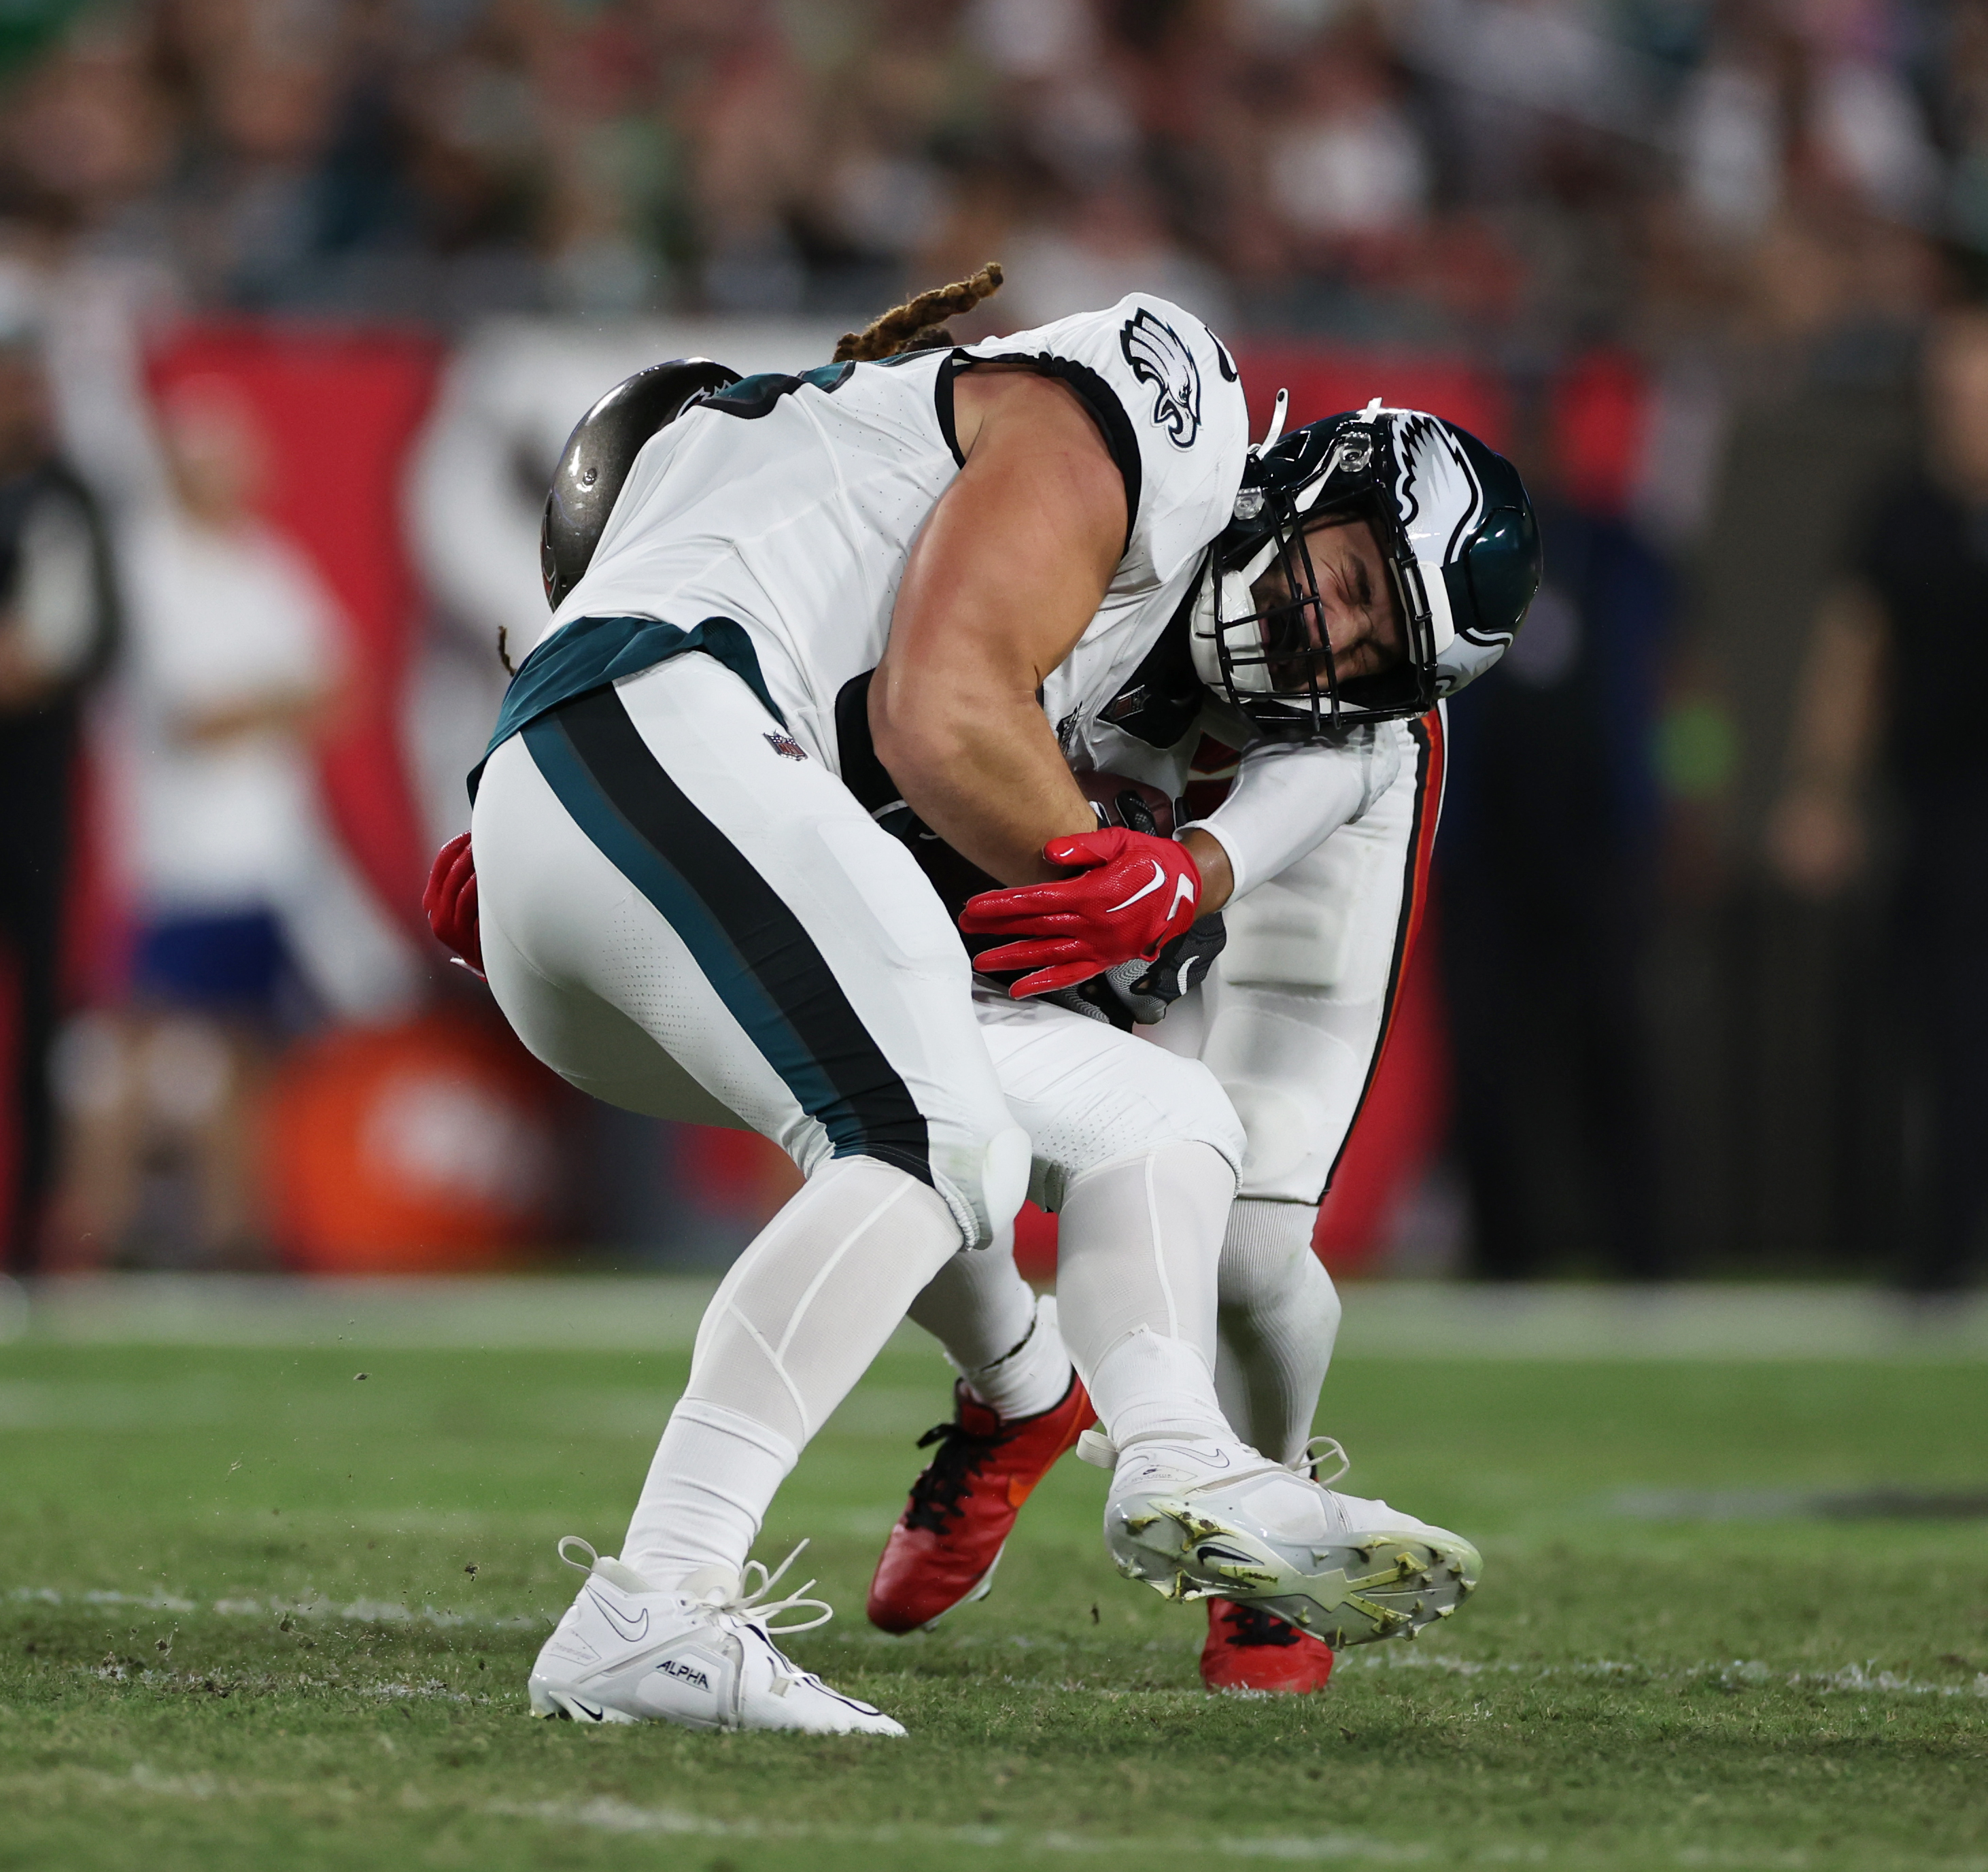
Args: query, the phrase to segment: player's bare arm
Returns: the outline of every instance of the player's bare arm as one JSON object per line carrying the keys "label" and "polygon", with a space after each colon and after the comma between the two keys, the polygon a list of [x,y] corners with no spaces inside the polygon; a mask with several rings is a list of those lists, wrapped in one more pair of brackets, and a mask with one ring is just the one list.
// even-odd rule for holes
{"label": "player's bare arm", "polygon": [[[965,459],[959,478],[938,503],[908,563],[884,655],[870,691],[870,719],[877,753],[918,815],[965,855],[1004,884],[1035,882],[1063,875],[1042,855],[1048,840],[1094,830],[1096,818],[1071,775],[1038,699],[1042,681],[1066,658],[1098,610],[1124,547],[1126,503],[1122,479],[1082,405],[1062,384],[1033,373],[992,368],[963,374],[955,386],[955,430]],[[1215,838],[1191,832],[1185,842],[1202,868],[1204,914],[1219,908],[1229,893],[1229,861]]]}
{"label": "player's bare arm", "polygon": [[1122,479],[1082,405],[1060,383],[1031,374],[989,371],[964,374],[955,387],[955,430],[965,459],[958,479],[938,503],[911,554],[899,591],[886,651],[868,695],[876,751],[915,812],[958,850],[1003,883],[1037,882],[1060,874],[1042,856],[1047,840],[1093,830],[1096,820],[1064,760],[1037,696],[1042,681],[1064,660],[1096,614],[1124,547],[1127,509]]}

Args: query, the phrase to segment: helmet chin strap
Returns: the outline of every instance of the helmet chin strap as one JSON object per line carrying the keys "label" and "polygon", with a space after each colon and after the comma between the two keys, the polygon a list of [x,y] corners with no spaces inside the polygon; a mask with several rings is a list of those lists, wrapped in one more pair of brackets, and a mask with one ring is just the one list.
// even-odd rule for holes
{"label": "helmet chin strap", "polygon": [[1280,388],[1277,392],[1268,428],[1262,440],[1253,446],[1249,452],[1252,455],[1259,455],[1271,447],[1281,435],[1289,408],[1289,393],[1286,388]]}
{"label": "helmet chin strap", "polygon": [[[1215,587],[1226,579],[1238,580],[1246,602],[1247,583],[1234,574],[1224,575],[1213,564],[1212,554],[1209,563],[1197,585],[1189,617],[1188,634],[1191,656],[1199,680],[1219,696],[1226,692],[1226,685],[1217,647],[1218,622]],[[1226,613],[1230,594],[1225,590],[1222,611]]]}
{"label": "helmet chin strap", "polygon": [[1416,568],[1427,608],[1432,638],[1432,648],[1438,656],[1449,649],[1457,636],[1448,588],[1441,565],[1417,560]]}

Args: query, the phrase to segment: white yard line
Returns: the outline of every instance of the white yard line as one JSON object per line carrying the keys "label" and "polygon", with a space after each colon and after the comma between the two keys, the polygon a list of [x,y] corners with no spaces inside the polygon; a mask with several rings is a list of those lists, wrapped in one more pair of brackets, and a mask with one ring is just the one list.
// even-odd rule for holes
{"label": "white yard line", "polygon": [[[463,1280],[305,1280],[193,1274],[117,1274],[43,1281],[30,1291],[0,1279],[0,1339],[25,1337],[48,1343],[150,1343],[153,1346],[363,1346],[687,1352],[715,1283],[705,1276],[466,1278]],[[1929,1306],[1871,1288],[1756,1284],[1635,1288],[1546,1284],[1524,1288],[1473,1288],[1435,1281],[1348,1281],[1341,1351],[1347,1357],[1507,1357],[1515,1359],[1988,1359],[1988,1297]],[[914,1328],[901,1328],[904,1343],[931,1352],[931,1342]]]}
{"label": "white yard line", "polygon": [[[715,1282],[708,1277],[531,1277],[303,1281],[288,1278],[155,1274],[45,1281],[29,1291],[0,1278],[0,1340],[24,1336],[42,1342],[336,1347],[463,1348],[687,1351]],[[1405,1281],[1345,1284],[1344,1357],[1637,1360],[1825,1359],[1988,1362],[1988,1295],[1936,1305],[1909,1302],[1882,1290],[1818,1285],[1682,1285],[1648,1289],[1570,1283],[1493,1288]],[[900,1349],[915,1346],[937,1359],[928,1339],[904,1326]]]}
{"label": "white yard line", "polygon": [[1391,1645],[1361,1647],[1340,1654],[1335,1670],[1422,1671],[1468,1677],[1488,1674],[1523,1679],[1608,1679],[1643,1682],[1714,1681],[1726,1688],[1779,1685],[1824,1693],[1888,1694],[1988,1699],[1988,1672],[1976,1672],[1968,1684],[1928,1683],[1865,1664],[1849,1663],[1832,1671],[1787,1671],[1755,1659],[1710,1661],[1672,1666],[1611,1659],[1577,1660],[1555,1664],[1478,1661]]}
{"label": "white yard line", "polygon": [[906,1823],[876,1826],[714,1819],[673,1809],[644,1807],[604,1797],[582,1803],[492,1803],[479,1810],[485,1813],[624,1834],[684,1835],[771,1842],[806,1840],[825,1843],[881,1846],[925,1843],[999,1850],[1008,1855],[1035,1852],[1082,1855],[1123,1853],[1148,1843],[1192,1862],[1222,1856],[1304,1860],[1360,1859],[1386,1864],[1418,1862],[1435,1856],[1436,1848],[1419,1843],[1398,1844],[1350,1833],[1310,1836],[1229,1836],[1195,1840],[1124,1834],[1087,1836],[1055,1830],[1039,1833],[995,1825],[952,1826]]}
{"label": "white yard line", "polygon": [[46,1342],[177,1344],[251,1347],[459,1348],[688,1350],[715,1278],[495,1278],[304,1281],[279,1277],[206,1276],[162,1274],[109,1275],[42,1281],[25,1293],[17,1285],[0,1281],[0,1331]]}

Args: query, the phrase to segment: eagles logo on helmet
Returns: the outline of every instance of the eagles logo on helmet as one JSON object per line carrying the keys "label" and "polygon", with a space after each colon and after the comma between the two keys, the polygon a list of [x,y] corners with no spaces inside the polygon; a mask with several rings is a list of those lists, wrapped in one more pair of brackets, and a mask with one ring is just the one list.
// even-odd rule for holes
{"label": "eagles logo on helmet", "polygon": [[[1513,464],[1460,428],[1425,412],[1384,408],[1377,398],[1362,411],[1326,418],[1253,449],[1229,525],[1212,547],[1190,608],[1190,644],[1197,674],[1270,736],[1314,740],[1347,723],[1418,716],[1472,681],[1499,659],[1520,626],[1541,575],[1540,546],[1533,506]],[[1306,530],[1327,519],[1371,524],[1401,614],[1407,654],[1397,668],[1343,682],[1336,672]],[[1279,562],[1293,596],[1259,604],[1252,587]]]}

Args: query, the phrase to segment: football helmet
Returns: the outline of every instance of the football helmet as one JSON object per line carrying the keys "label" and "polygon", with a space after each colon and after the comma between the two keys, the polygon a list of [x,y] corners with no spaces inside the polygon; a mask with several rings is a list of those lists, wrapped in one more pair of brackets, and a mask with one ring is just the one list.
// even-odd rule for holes
{"label": "football helmet", "polygon": [[738,373],[706,358],[671,360],[633,374],[600,398],[575,426],[562,453],[543,513],[540,544],[542,580],[549,605],[556,609],[587,568],[627,474],[643,445],[691,403],[740,381]]}
{"label": "football helmet", "polygon": [[[1495,665],[1519,629],[1542,574],[1541,551],[1534,509],[1513,464],[1456,425],[1422,411],[1386,408],[1377,398],[1361,411],[1341,413],[1268,439],[1250,452],[1229,525],[1212,545],[1190,610],[1190,644],[1197,675],[1270,736],[1314,740],[1357,721],[1420,716]],[[1344,680],[1336,673],[1306,531],[1327,519],[1371,523],[1404,625],[1407,655],[1393,669]],[[1252,587],[1281,563],[1288,594],[1259,603]]]}

